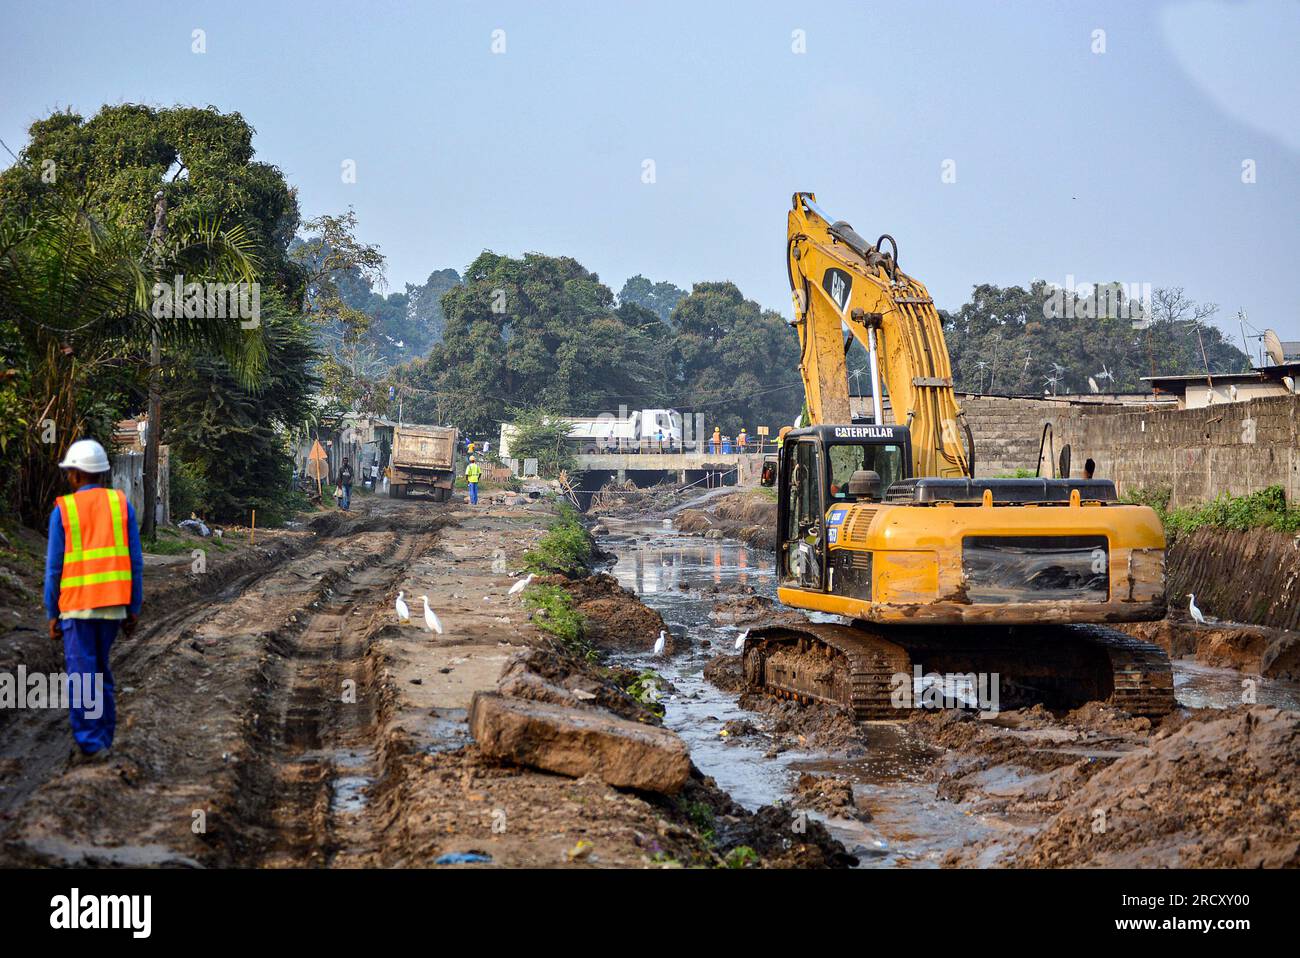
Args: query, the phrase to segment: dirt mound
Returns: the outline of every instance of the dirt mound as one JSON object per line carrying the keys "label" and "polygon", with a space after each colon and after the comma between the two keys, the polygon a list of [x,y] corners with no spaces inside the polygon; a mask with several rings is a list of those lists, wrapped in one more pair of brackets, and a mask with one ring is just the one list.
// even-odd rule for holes
{"label": "dirt mound", "polygon": [[773,599],[757,595],[744,595],[739,597],[726,599],[715,603],[709,616],[717,623],[748,627],[784,624],[802,624],[808,620],[801,612],[777,604]]}
{"label": "dirt mound", "polygon": [[[584,617],[583,637],[596,647],[607,650],[647,650],[653,647],[661,632],[668,630],[660,614],[644,605],[635,593],[622,587],[612,575],[598,573],[578,580],[559,582],[573,597],[575,609]],[[686,650],[686,641],[668,632],[665,653],[672,656]]]}
{"label": "dirt mound", "polygon": [[1300,679],[1300,633],[1263,626],[1228,623],[1199,624],[1176,612],[1172,617],[1155,622],[1125,624],[1118,627],[1127,633],[1158,645],[1175,658],[1190,656],[1207,665],[1292,680]]}
{"label": "dirt mound", "polygon": [[623,691],[635,678],[635,674],[628,670],[605,667],[592,667],[572,656],[548,647],[536,647],[514,654],[506,665],[498,684],[499,690],[504,694],[527,699],[606,710],[623,718],[653,725],[662,725],[659,715]]}
{"label": "dirt mound", "polygon": [[760,693],[746,692],[741,695],[738,703],[741,707],[768,717],[770,721],[769,733],[778,741],[777,751],[784,747],[815,748],[831,751],[857,753],[865,743],[865,726],[860,725],[843,709],[819,703],[799,704]]}
{"label": "dirt mound", "polygon": [[701,534],[720,525],[716,520],[705,511],[696,509],[687,509],[677,514],[674,520],[674,527],[680,532],[688,534]]}
{"label": "dirt mound", "polygon": [[721,654],[708,662],[703,671],[704,678],[721,690],[731,692],[739,692],[744,686],[744,681],[742,669],[741,656],[732,654]]}
{"label": "dirt mound", "polygon": [[786,807],[764,806],[751,816],[718,822],[717,833],[721,847],[728,849],[750,848],[758,857],[758,864],[766,868],[834,868],[855,866],[859,860],[846,852],[843,845],[832,837],[822,823],[797,814]]}
{"label": "dirt mound", "polygon": [[1023,843],[1003,864],[1025,867],[1097,866],[1110,867],[1300,867],[1300,712],[1256,706],[1194,717],[1153,736],[1148,747],[1119,759],[1072,792],[1062,810],[1044,829]]}
{"label": "dirt mound", "polygon": [[708,509],[684,509],[674,517],[674,527],[681,533],[734,539],[756,548],[772,550],[776,544],[777,505],[763,493],[744,491],[725,496]]}
{"label": "dirt mound", "polygon": [[746,491],[724,497],[718,501],[714,511],[718,518],[725,521],[747,525],[762,525],[775,528],[777,521],[777,504],[774,498],[769,498],[766,493]]}
{"label": "dirt mound", "polygon": [[871,814],[857,808],[852,782],[846,778],[801,773],[796,785],[793,800],[796,807],[839,818],[852,818],[862,821],[871,821]]}

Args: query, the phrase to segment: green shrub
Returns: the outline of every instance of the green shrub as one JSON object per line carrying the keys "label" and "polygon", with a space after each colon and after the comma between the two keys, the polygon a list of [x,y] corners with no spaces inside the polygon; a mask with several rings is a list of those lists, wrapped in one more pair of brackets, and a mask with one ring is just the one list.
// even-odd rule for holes
{"label": "green shrub", "polygon": [[630,696],[661,718],[665,715],[665,707],[660,702],[663,686],[660,676],[652,670],[644,670],[624,689]]}
{"label": "green shrub", "polygon": [[196,465],[173,457],[169,465],[169,503],[172,522],[178,522],[194,514],[205,516],[208,510],[208,483],[200,468]]}
{"label": "green shrub", "polygon": [[741,869],[758,865],[760,859],[754,849],[744,844],[731,849],[724,858],[724,866],[731,869]]}
{"label": "green shrub", "polygon": [[1238,531],[1264,528],[1290,534],[1300,533],[1300,509],[1288,506],[1282,486],[1272,486],[1245,496],[1233,496],[1225,492],[1210,502],[1169,509],[1171,490],[1163,487],[1138,490],[1126,496],[1125,501],[1151,506],[1160,517],[1170,538],[1187,534],[1203,526]]}
{"label": "green shrub", "polygon": [[569,506],[563,506],[559,516],[533,548],[525,553],[523,558],[525,570],[539,574],[558,574],[570,577],[580,576],[588,571],[591,558],[592,546],[591,540],[578,518],[576,510]]}
{"label": "green shrub", "polygon": [[532,585],[524,593],[525,604],[535,611],[531,621],[542,631],[550,635],[569,653],[592,661],[597,656],[596,650],[583,639],[583,618],[573,605],[572,597],[565,589],[551,585]]}

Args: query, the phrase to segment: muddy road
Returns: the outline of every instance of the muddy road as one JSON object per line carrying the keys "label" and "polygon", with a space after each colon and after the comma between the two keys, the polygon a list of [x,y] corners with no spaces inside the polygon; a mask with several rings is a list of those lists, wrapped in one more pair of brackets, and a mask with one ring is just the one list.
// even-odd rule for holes
{"label": "muddy road", "polygon": [[[372,740],[380,714],[371,649],[373,637],[392,619],[391,598],[451,519],[445,510],[372,500],[355,516],[321,515],[303,530],[229,560],[214,553],[203,572],[182,585],[147,592],[141,629],[115,643],[113,664],[119,696],[119,728],[110,758],[83,765],[70,765],[66,718],[60,710],[28,710],[8,715],[0,752],[0,848],[7,863],[69,863],[286,865],[328,862],[339,844],[338,782],[372,772]],[[29,669],[58,667],[53,647],[37,650]]]}
{"label": "muddy road", "polygon": [[[555,520],[555,506],[526,500],[477,506],[359,497],[352,514],[327,513],[230,555],[213,550],[201,575],[192,573],[188,556],[150,564],[141,628],[113,648],[119,722],[112,754],[99,761],[72,763],[66,713],[53,708],[0,711],[0,865],[214,867],[668,867],[727,864],[728,858],[778,867],[841,867],[852,862],[823,829],[791,831],[789,811],[741,806],[694,767],[684,789],[670,794],[613,788],[595,773],[572,778],[486,756],[469,734],[466,715],[476,692],[558,696],[595,714],[658,725],[660,718],[626,691],[635,675],[565,651],[536,627],[524,596],[511,594],[526,552]],[[634,627],[662,624],[634,597],[596,577],[568,585],[587,600],[593,637],[617,643]],[[29,628],[5,646],[4,668],[60,669],[58,649]],[[437,636],[423,624],[424,595],[445,629]],[[400,591],[409,605],[413,621],[399,624],[393,606]]]}
{"label": "muddy road", "polygon": [[[235,559],[212,555],[204,575],[178,576],[148,594],[138,634],[115,644],[113,662],[119,696],[119,732],[109,759],[73,766],[65,713],[54,708],[5,712],[0,750],[0,862],[7,864],[286,866],[396,863],[433,828],[392,827],[404,800],[394,793],[412,782],[408,766],[466,746],[463,713],[474,690],[492,686],[513,648],[524,648],[536,634],[519,602],[506,595],[523,552],[544,528],[548,511],[500,508],[469,513],[462,505],[364,497],[351,517],[332,512]],[[60,655],[31,636],[22,644],[28,670],[59,668]],[[454,806],[479,804],[462,798],[476,772],[462,759],[456,763]],[[447,632],[442,637],[424,630],[420,596],[427,594]],[[400,626],[392,608],[399,589],[409,601],[414,622]],[[441,840],[456,829],[440,822]]]}

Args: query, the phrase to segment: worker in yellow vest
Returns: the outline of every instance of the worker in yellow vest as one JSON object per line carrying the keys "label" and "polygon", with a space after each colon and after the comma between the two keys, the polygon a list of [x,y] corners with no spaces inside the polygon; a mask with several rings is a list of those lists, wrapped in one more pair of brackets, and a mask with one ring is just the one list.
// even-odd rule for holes
{"label": "worker in yellow vest", "polygon": [[471,455],[466,471],[466,478],[468,486],[470,504],[477,504],[478,492],[478,485],[481,479],[481,469],[477,462],[475,457]]}
{"label": "worker in yellow vest", "polygon": [[109,663],[109,650],[120,629],[129,635],[135,631],[142,602],[143,555],[134,509],[121,491],[108,488],[111,468],[106,452],[97,441],[85,439],[73,443],[59,465],[72,492],[59,498],[50,518],[44,593],[50,639],[63,642],[71,727],[77,747],[72,756],[75,761],[104,757],[112,745],[116,721],[114,681]]}

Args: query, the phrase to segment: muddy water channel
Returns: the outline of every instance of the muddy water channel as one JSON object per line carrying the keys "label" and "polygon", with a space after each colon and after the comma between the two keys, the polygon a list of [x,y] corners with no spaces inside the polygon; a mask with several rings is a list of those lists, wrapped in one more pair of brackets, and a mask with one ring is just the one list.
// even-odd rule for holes
{"label": "muddy water channel", "polygon": [[[673,684],[675,693],[665,697],[665,724],[686,739],[696,765],[749,809],[790,798],[801,773],[829,774],[852,781],[858,807],[871,813],[869,822],[818,816],[866,867],[936,867],[947,850],[987,839],[998,845],[1017,839],[1022,827],[1005,819],[979,814],[973,807],[937,798],[934,780],[946,757],[901,723],[870,723],[861,746],[845,752],[774,748],[766,735],[736,738],[723,733],[725,722],[745,719],[764,729],[768,720],[739,706],[736,694],[720,690],[703,677],[704,666],[719,653],[733,654],[740,627],[716,623],[710,614],[716,602],[734,597],[746,586],[763,596],[776,597],[773,555],[730,540],[712,540],[680,534],[660,523],[612,521],[601,546],[618,557],[609,572],[662,616],[674,634],[687,635],[690,651],[671,659],[654,659],[649,653],[620,656],[622,664],[653,669]],[[1181,661],[1174,664],[1178,700],[1189,708],[1224,707],[1240,702],[1242,674]],[[1300,686],[1256,678],[1259,703],[1300,708]]]}

